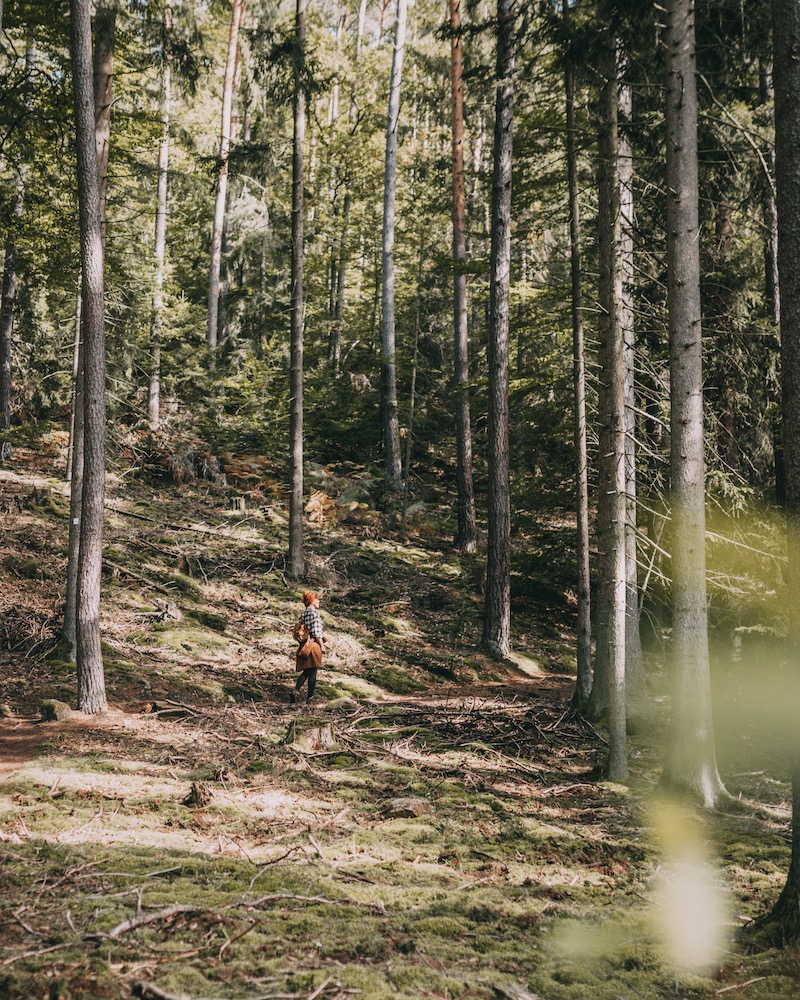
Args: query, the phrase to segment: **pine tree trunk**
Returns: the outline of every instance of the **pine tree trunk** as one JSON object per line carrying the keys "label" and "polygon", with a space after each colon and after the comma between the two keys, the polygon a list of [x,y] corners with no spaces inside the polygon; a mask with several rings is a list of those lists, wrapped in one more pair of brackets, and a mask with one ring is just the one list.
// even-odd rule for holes
{"label": "pine tree trunk", "polygon": [[156,220],[155,227],[155,269],[150,342],[150,362],[151,366],[148,401],[148,419],[151,429],[158,430],[160,423],[161,337],[163,318],[163,293],[165,270],[166,228],[170,130],[172,57],[170,35],[172,28],[172,0],[166,0],[163,13],[162,39],[162,84],[163,90],[162,119],[163,129],[159,149]]}
{"label": "pine tree trunk", "polygon": [[[17,253],[13,241],[9,239],[6,243],[2,284],[2,293],[0,299],[0,431],[9,429],[11,425],[12,370],[12,341],[14,305],[16,297],[17,283],[16,267]],[[0,457],[4,459],[10,456],[10,445]],[[21,216],[21,203],[18,195],[17,202],[20,206]]]}
{"label": "pine tree trunk", "polygon": [[103,215],[100,202],[101,187],[95,124],[95,101],[92,83],[91,25],[89,0],[71,0],[71,45],[76,126],[76,139],[82,278],[82,315],[84,319],[84,375],[83,379],[84,453],[79,555],[77,577],[77,640],[78,708],[93,715],[107,708],[99,623],[101,582],[105,478],[105,358],[103,260]]}
{"label": "pine tree trunk", "polygon": [[641,726],[650,720],[652,714],[646,679],[640,633],[637,537],[637,456],[636,431],[634,286],[635,282],[634,247],[633,149],[631,131],[633,116],[633,93],[631,85],[625,79],[628,68],[628,55],[620,45],[618,49],[618,76],[619,126],[618,131],[620,203],[620,250],[622,274],[621,299],[621,319],[623,346],[624,388],[626,515],[625,522],[626,574],[626,633],[625,672],[626,714],[629,725]]}
{"label": "pine tree trunk", "polygon": [[662,779],[664,784],[697,797],[706,808],[713,808],[726,793],[717,770],[711,705],[705,564],[704,447],[698,199],[696,55],[693,0],[667,0],[665,8],[667,257],[668,279],[672,527],[672,646],[674,686],[670,744]]}
{"label": "pine tree trunk", "polygon": [[395,312],[395,269],[394,264],[396,187],[399,116],[402,72],[406,32],[407,0],[398,0],[394,51],[392,65],[386,136],[382,246],[382,306],[381,327],[382,349],[382,409],[385,471],[388,483],[397,490],[402,488],[401,456],[397,391]]}
{"label": "pine tree trunk", "polygon": [[616,39],[609,38],[603,54],[601,72],[604,79],[601,98],[598,234],[599,256],[599,387],[598,392],[599,458],[597,519],[598,525],[597,644],[596,669],[589,709],[595,718],[607,711],[610,734],[608,775],[612,780],[627,776],[625,693],[626,614],[625,481],[624,345],[622,323],[621,210],[618,129],[618,85]]}
{"label": "pine tree trunk", "polygon": [[[10,429],[11,424],[13,381],[13,321],[18,282],[17,270],[18,254],[13,235],[7,239],[5,248],[2,287],[0,294],[0,432]],[[25,74],[25,103],[29,114],[33,108],[33,86],[37,60],[35,43],[31,40],[26,47]],[[15,227],[19,225],[22,219],[25,196],[25,180],[26,168],[22,165],[17,175],[13,214]],[[0,439],[0,461],[10,459],[12,450],[10,442]]]}
{"label": "pine tree trunk", "polygon": [[[345,191],[343,203],[341,233],[338,251],[338,263],[336,279],[334,322],[329,341],[329,363],[338,376],[341,357],[341,345],[346,295],[346,282],[349,259],[349,229],[353,181],[349,157],[345,169]],[[360,1],[355,56],[353,64],[354,79],[351,91],[349,111],[350,137],[353,138],[358,118],[356,73],[359,64],[365,27],[366,11],[366,0]]]}
{"label": "pine tree trunk", "polygon": [[303,272],[304,208],[304,150],[306,119],[305,41],[306,37],[306,0],[296,0],[295,32],[296,48],[294,91],[294,118],[292,202],[290,403],[290,494],[288,572],[291,578],[297,580],[302,576],[305,568],[303,541],[303,328],[304,321]]}
{"label": "pine tree trunk", "polygon": [[212,233],[209,284],[207,344],[212,352],[216,350],[218,338],[221,261],[228,179],[234,81],[236,71],[238,44],[238,35],[244,8],[244,0],[233,0],[232,12],[223,88],[219,154],[217,169],[217,188]]}
{"label": "pine tree trunk", "polygon": [[511,249],[511,195],[513,144],[513,77],[515,57],[515,0],[498,0],[496,91],[490,266],[490,316],[487,354],[489,385],[488,438],[488,510],[487,575],[482,647],[495,658],[507,657],[510,651],[510,522],[508,382],[509,378],[509,308]]}
{"label": "pine tree trunk", "polygon": [[77,656],[77,585],[80,554],[80,538],[84,461],[84,344],[85,336],[84,327],[85,319],[82,307],[82,293],[78,295],[77,339],[74,368],[72,438],[69,461],[70,501],[70,514],[64,622],[62,629],[62,637],[65,644],[64,659],[70,662],[75,661]]}
{"label": "pine tree trunk", "polygon": [[106,207],[107,199],[111,122],[111,110],[113,101],[114,49],[116,22],[116,10],[106,7],[98,7],[95,17],[95,32],[93,62],[93,80],[95,127],[97,151],[99,194],[99,204],[103,251],[105,256],[107,229]]}
{"label": "pine tree trunk", "polygon": [[[785,464],[786,511],[790,585],[796,593],[800,570],[800,272],[796,263],[800,257],[800,120],[796,111],[800,105],[800,65],[796,56],[800,46],[800,8],[795,0],[772,0],[774,63],[776,172],[782,387],[782,411]],[[767,921],[778,928],[781,943],[797,943],[800,939],[800,741],[796,733],[789,748],[792,774],[792,816],[791,859],[786,884]],[[790,602],[790,636],[793,664],[790,695],[796,706],[800,688],[800,609],[796,599]]]}
{"label": "pine tree trunk", "polygon": [[[588,470],[583,310],[583,299],[581,279],[581,233],[575,121],[575,77],[573,56],[571,52],[567,55],[565,78],[566,104],[566,129],[571,261],[571,308],[573,343],[574,435],[576,481],[577,533],[576,546],[578,603],[577,614],[577,672],[574,702],[579,711],[585,711],[589,699],[592,683],[588,484]],[[566,21],[569,16],[569,5],[564,3],[563,12]]]}
{"label": "pine tree trunk", "polygon": [[477,547],[477,536],[472,469],[472,440],[470,416],[468,312],[466,275],[464,271],[466,260],[465,191],[464,165],[463,55],[461,33],[461,0],[450,0],[452,109],[452,176],[453,198],[452,210],[454,277],[454,378],[458,503],[456,546],[466,553],[474,553]]}

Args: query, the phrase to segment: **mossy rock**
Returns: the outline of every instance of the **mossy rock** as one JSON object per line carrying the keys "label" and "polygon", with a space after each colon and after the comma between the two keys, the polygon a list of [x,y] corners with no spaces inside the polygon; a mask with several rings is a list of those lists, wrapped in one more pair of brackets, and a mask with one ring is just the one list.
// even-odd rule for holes
{"label": "mossy rock", "polygon": [[228,626],[227,619],[223,616],[213,612],[202,610],[191,611],[191,616],[201,624],[206,627],[220,633],[224,633]]}
{"label": "mossy rock", "polygon": [[23,557],[12,554],[8,554],[3,560],[3,564],[10,572],[19,577],[26,579],[38,579],[41,575],[41,568],[39,562],[35,559],[31,557]]}
{"label": "mossy rock", "polygon": [[409,694],[427,689],[425,685],[415,680],[405,672],[394,667],[379,668],[375,667],[367,671],[365,675],[366,679],[384,690],[394,694]]}
{"label": "mossy rock", "polygon": [[203,592],[201,586],[193,579],[180,572],[175,572],[164,577],[165,582],[174,586],[176,590],[184,596],[193,600],[199,601],[203,599]]}
{"label": "mossy rock", "polygon": [[70,706],[63,702],[53,699],[47,699],[42,703],[41,710],[42,721],[64,721],[70,718],[72,714]]}

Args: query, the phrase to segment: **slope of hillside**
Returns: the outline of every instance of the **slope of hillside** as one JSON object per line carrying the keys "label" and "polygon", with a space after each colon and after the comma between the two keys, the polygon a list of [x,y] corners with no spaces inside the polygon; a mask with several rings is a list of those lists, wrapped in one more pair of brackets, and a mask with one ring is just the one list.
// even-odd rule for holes
{"label": "slope of hillside", "polygon": [[[362,468],[311,469],[307,585],[320,590],[332,648],[313,711],[289,705],[293,645],[290,634],[302,591],[282,576],[287,523],[279,486],[266,461],[252,456],[184,456],[169,485],[154,457],[110,478],[102,634],[111,711],[100,717],[35,722],[45,698],[75,703],[74,666],[57,659],[67,526],[61,437],[53,434],[0,470],[0,496],[5,528],[0,544],[0,703],[0,759],[1,921],[0,998],[243,998],[450,997],[635,998],[714,995],[795,996],[797,967],[792,956],[744,956],[731,949],[731,930],[760,911],[786,871],[781,782],[768,791],[773,811],[719,818],[703,836],[718,840],[730,894],[716,924],[720,938],[701,943],[658,920],[666,888],[658,873],[670,869],[669,821],[646,808],[659,763],[657,747],[633,746],[634,779],[625,789],[598,780],[603,737],[569,709],[572,608],[560,579],[571,528],[564,520],[544,516],[515,576],[515,633],[523,649],[500,665],[476,653],[481,611],[479,562],[455,555],[447,541],[448,509],[417,502],[406,513],[376,509],[375,488]],[[687,917],[720,897],[718,872],[697,856],[707,899],[684,898]],[[678,971],[668,955],[682,947]]]}

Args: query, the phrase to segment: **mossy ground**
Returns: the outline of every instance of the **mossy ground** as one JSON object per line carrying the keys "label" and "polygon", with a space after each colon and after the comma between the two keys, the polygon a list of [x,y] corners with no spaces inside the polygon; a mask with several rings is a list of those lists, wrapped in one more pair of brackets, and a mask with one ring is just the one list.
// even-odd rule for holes
{"label": "mossy ground", "polygon": [[[477,654],[481,606],[471,560],[458,558],[446,544],[446,512],[426,508],[427,534],[420,537],[390,513],[353,524],[319,524],[309,530],[310,586],[323,590],[323,607],[335,644],[320,683],[321,703],[312,711],[290,708],[291,638],[300,593],[281,576],[285,525],[273,500],[232,512],[227,490],[206,484],[183,486],[179,495],[134,483],[112,488],[104,614],[104,652],[111,710],[105,717],[39,725],[38,751],[0,786],[0,998],[122,998],[141,982],[186,998],[483,998],[513,996],[519,987],[546,1000],[682,997],[797,997],[800,956],[790,952],[749,953],[736,939],[736,929],[767,909],[782,885],[788,863],[785,808],[788,784],[779,746],[742,729],[727,734],[720,753],[727,781],[752,806],[721,816],[666,820],[653,803],[660,755],[658,726],[631,745],[632,780],[625,787],[601,782],[602,737],[569,708],[572,614],[556,553],[569,551],[570,524],[551,513],[541,537],[546,567],[517,563],[514,600],[517,666],[497,664]],[[4,658],[0,698],[21,716],[33,714],[46,696],[74,702],[74,667],[55,658],[66,528],[22,479],[2,482],[7,528],[0,545]],[[693,844],[699,880],[724,900],[718,940],[694,963],[673,963],[663,910]],[[18,447],[17,454],[42,476],[49,457]],[[194,782],[211,793],[203,806],[185,804]],[[707,902],[687,897],[684,924]],[[37,575],[14,572],[35,551]],[[325,707],[345,694],[341,712]]]}

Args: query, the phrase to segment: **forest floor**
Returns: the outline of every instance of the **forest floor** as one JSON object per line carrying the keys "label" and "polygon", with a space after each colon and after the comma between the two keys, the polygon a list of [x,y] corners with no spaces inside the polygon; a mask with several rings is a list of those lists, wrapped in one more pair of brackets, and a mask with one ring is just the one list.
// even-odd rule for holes
{"label": "forest floor", "polygon": [[569,589],[570,518],[551,510],[529,520],[514,566],[514,657],[500,665],[476,653],[481,623],[480,562],[454,553],[447,539],[452,508],[416,502],[402,517],[374,509],[371,480],[363,468],[313,469],[308,532],[309,586],[320,590],[332,647],[314,706],[290,706],[294,623],[301,593],[282,576],[287,527],[283,499],[267,463],[249,456],[220,457],[227,481],[158,485],[124,472],[110,477],[102,623],[110,710],[101,716],[38,721],[45,698],[75,704],[74,666],[57,659],[68,515],[63,483],[63,437],[55,433],[21,448],[0,472],[0,703],[0,998],[265,998],[538,998],[542,999],[800,997],[800,953],[742,947],[736,933],[773,903],[788,871],[788,773],[779,742],[742,724],[723,728],[719,751],[723,778],[742,802],[735,812],[706,816],[655,796],[662,750],[665,683],[655,656],[650,676],[658,722],[631,740],[631,780],[623,786],[601,780],[604,736],[570,709],[574,605]]}

